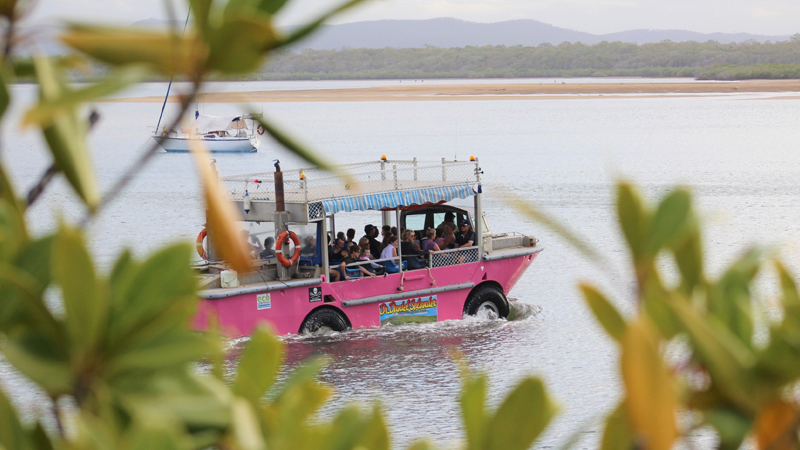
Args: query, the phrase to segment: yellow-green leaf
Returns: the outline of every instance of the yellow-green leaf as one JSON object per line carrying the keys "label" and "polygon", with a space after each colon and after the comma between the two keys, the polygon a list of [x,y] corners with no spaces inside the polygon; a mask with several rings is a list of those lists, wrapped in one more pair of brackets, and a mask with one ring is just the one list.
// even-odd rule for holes
{"label": "yellow-green leaf", "polygon": [[61,37],[62,41],[73,48],[89,55],[98,60],[114,66],[141,64],[148,66],[164,75],[179,74],[189,76],[197,75],[203,66],[208,54],[208,47],[193,35],[188,33],[184,36],[175,35],[171,33],[150,31],[138,29],[80,25],[73,25]]}
{"label": "yellow-green leaf", "polygon": [[598,321],[612,338],[620,343],[625,333],[626,325],[625,320],[613,305],[597,290],[593,287],[586,284],[581,284],[579,286],[588,305]]}
{"label": "yellow-green leaf", "polygon": [[486,408],[487,386],[487,377],[483,374],[473,374],[464,367],[462,371],[462,390],[459,398],[464,431],[466,436],[467,444],[467,449],[479,449],[483,444],[487,430],[487,415]]}
{"label": "yellow-green leaf", "polygon": [[283,362],[283,345],[273,334],[263,327],[259,327],[251,334],[251,338],[244,351],[239,361],[236,378],[233,387],[233,392],[237,395],[244,397],[257,406],[261,399],[274,383],[279,370]]}
{"label": "yellow-green leaf", "polygon": [[672,246],[684,237],[686,231],[690,226],[694,219],[691,208],[691,195],[686,189],[679,189],[672,192],[661,201],[652,220],[649,236],[649,254],[654,255],[663,248]]}
{"label": "yellow-green leaf", "polygon": [[529,448],[547,426],[555,415],[558,409],[549,397],[541,380],[531,377],[522,380],[507,396],[487,425],[487,429],[484,437],[486,444],[483,448],[490,450],[525,450]]}
{"label": "yellow-green leaf", "polygon": [[648,231],[650,226],[650,214],[645,205],[639,193],[629,183],[621,182],[617,184],[617,210],[618,218],[624,237],[627,242],[633,258],[634,263],[638,265],[644,256],[647,248]]}
{"label": "yellow-green leaf", "polygon": [[39,104],[27,112],[23,120],[23,125],[38,124],[42,126],[48,126],[52,124],[54,118],[60,114],[68,114],[82,103],[93,101],[110,95],[133,84],[145,80],[150,72],[143,66],[135,65],[118,69],[111,73],[101,81],[84,88],[76,90],[66,88],[61,90],[60,95],[54,98],[41,99]]}
{"label": "yellow-green leaf", "polygon": [[0,447],[8,449],[30,449],[26,431],[20,421],[15,409],[2,390],[0,390]]}
{"label": "yellow-green leaf", "polygon": [[625,404],[628,417],[634,430],[644,443],[644,447],[650,450],[670,450],[678,434],[675,418],[676,410],[678,404],[673,377],[665,365],[659,350],[659,341],[651,327],[648,323],[641,319],[629,325],[622,342],[621,368],[626,394]]}
{"label": "yellow-green leaf", "polygon": [[93,262],[86,248],[83,237],[77,230],[62,227],[55,239],[53,246],[52,272],[54,280],[61,290],[66,316],[66,326],[75,354],[82,357],[95,348],[105,328],[108,312],[108,305],[103,287],[96,276]]}
{"label": "yellow-green leaf", "polygon": [[235,270],[240,273],[245,273],[251,271],[253,267],[253,257],[247,243],[240,236],[241,231],[235,222],[243,220],[231,202],[223,196],[220,187],[219,180],[210,167],[210,158],[208,152],[200,141],[190,140],[190,146],[203,186],[203,190],[206,203],[209,234],[213,235],[215,240],[215,246],[220,252],[224,260]]}
{"label": "yellow-green leaf", "polygon": [[232,420],[233,428],[232,432],[237,444],[237,448],[241,450],[261,450],[265,448],[265,444],[254,408],[255,406],[244,399],[239,398],[233,400],[231,407]]}
{"label": "yellow-green leaf", "polygon": [[[73,110],[55,115],[49,125],[42,128],[42,130],[58,169],[62,171],[73,188],[91,210],[96,207],[100,199],[93,172],[86,143],[87,121],[77,116],[77,110]],[[36,57],[34,61],[36,68],[40,91],[40,101],[45,102],[56,101],[63,93],[66,87],[49,60],[43,57]]]}
{"label": "yellow-green leaf", "polygon": [[633,436],[625,408],[625,401],[619,404],[615,410],[606,417],[606,421],[601,443],[601,450],[632,450],[635,448]]}
{"label": "yellow-green leaf", "polygon": [[210,52],[207,64],[207,69],[227,74],[239,74],[251,72],[262,66],[264,58],[269,48],[273,47],[277,39],[276,33],[270,24],[269,17],[264,17],[256,11],[252,11],[246,16],[240,16],[227,19],[219,28],[214,29],[210,37]]}
{"label": "yellow-green leaf", "polygon": [[690,297],[695,288],[699,287],[705,282],[702,243],[699,226],[695,223],[682,241],[674,246],[673,250],[675,261],[681,275],[680,289],[685,296]]}
{"label": "yellow-green leaf", "polygon": [[756,360],[755,355],[734,335],[713,316],[701,317],[699,312],[688,302],[673,299],[667,303],[689,336],[698,356],[705,363],[718,389],[745,411],[757,409],[759,402],[754,391],[754,386],[750,370],[755,366]]}

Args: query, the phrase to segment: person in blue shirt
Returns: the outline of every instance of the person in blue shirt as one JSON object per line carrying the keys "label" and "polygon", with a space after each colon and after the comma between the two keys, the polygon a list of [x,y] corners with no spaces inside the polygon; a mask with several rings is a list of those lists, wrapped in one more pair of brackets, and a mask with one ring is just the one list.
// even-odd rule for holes
{"label": "person in blue shirt", "polygon": [[465,219],[461,221],[460,226],[459,233],[456,234],[455,244],[455,248],[470,247],[474,245],[475,238],[475,234],[472,230],[469,221]]}

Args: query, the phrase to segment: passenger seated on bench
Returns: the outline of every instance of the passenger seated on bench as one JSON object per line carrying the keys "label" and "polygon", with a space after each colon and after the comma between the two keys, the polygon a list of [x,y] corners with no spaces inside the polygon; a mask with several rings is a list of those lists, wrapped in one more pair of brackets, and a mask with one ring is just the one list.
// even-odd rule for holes
{"label": "passenger seated on bench", "polygon": [[[359,259],[362,261],[367,261],[375,259],[379,259],[373,257],[370,246],[370,240],[366,238],[361,238],[360,242],[359,240],[360,255]],[[383,275],[385,272],[384,268],[382,265],[375,263],[370,263],[371,270],[377,274],[375,275]],[[377,255],[380,256],[380,251]]]}
{"label": "passenger seated on bench", "polygon": [[343,257],[341,253],[344,249],[344,241],[337,238],[334,242],[334,246],[329,252],[329,262],[338,264],[342,259]]}
{"label": "passenger seated on bench", "polygon": [[[340,272],[344,275],[344,280],[349,280],[355,277],[366,276],[374,277],[377,275],[370,271],[363,265],[355,267],[347,268],[346,265],[354,263],[360,262],[360,249],[355,245],[351,247],[352,253],[347,251],[347,256],[342,261],[339,267]],[[349,271],[351,275],[347,275]]]}
{"label": "passenger seated on bench", "polygon": [[276,253],[273,247],[276,240],[272,237],[267,237],[264,242],[264,250],[260,252],[260,257],[265,259],[268,258],[275,257]]}
{"label": "passenger seated on bench", "polygon": [[455,218],[455,214],[451,212],[446,212],[445,215],[443,222],[438,225],[437,228],[443,228],[445,225],[450,224],[452,225],[452,229],[454,230],[456,229]]}
{"label": "passenger seated on bench", "polygon": [[455,248],[469,247],[473,246],[475,239],[475,233],[471,229],[470,222],[465,218],[460,224],[460,231],[458,235],[456,235]]}
{"label": "passenger seated on bench", "polygon": [[436,231],[432,228],[428,228],[426,232],[427,238],[423,243],[422,248],[423,251],[440,251],[440,248],[436,242]]}
{"label": "passenger seated on bench", "polygon": [[[396,235],[389,235],[384,240],[383,248],[381,252],[380,259],[396,258],[397,256],[398,240]],[[380,263],[384,266],[387,273],[395,273],[400,272],[396,261],[383,261]]]}
{"label": "passenger seated on bench", "polygon": [[444,224],[443,240],[443,244],[438,246],[442,249],[450,249],[455,248],[455,240],[456,238],[454,234],[454,226],[449,223]]}
{"label": "passenger seated on bench", "polygon": [[309,235],[304,237],[304,244],[301,250],[301,256],[312,256],[310,257],[316,256],[316,240],[314,236]]}
{"label": "passenger seated on bench", "polygon": [[414,243],[415,232],[412,230],[406,230],[403,234],[403,241],[401,244],[402,261],[406,261],[410,270],[425,268],[426,266],[425,256],[427,253],[420,250]]}

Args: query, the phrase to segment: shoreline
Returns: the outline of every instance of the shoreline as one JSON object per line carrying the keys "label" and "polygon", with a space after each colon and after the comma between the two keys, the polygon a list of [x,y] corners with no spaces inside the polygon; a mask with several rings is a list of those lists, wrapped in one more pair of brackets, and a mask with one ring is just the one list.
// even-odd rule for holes
{"label": "shoreline", "polygon": [[[279,90],[204,93],[199,95],[199,101],[207,103],[326,102],[361,101],[410,101],[501,100],[530,100],[622,98],[649,98],[667,95],[674,97],[704,96],[709,94],[784,93],[781,99],[794,99],[800,97],[800,80],[749,80],[745,81],[717,82],[623,83],[561,83],[457,84],[430,84],[398,85],[360,88]],[[104,100],[108,102],[137,103],[163,102],[163,96],[148,96]],[[170,102],[175,103],[179,101],[178,96],[170,98]]]}

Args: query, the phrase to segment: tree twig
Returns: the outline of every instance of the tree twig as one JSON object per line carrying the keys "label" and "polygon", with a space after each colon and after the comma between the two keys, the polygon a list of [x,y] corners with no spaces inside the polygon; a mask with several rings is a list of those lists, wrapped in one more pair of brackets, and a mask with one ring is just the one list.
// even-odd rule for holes
{"label": "tree twig", "polygon": [[35,186],[30,189],[28,193],[26,198],[28,207],[29,206],[33,205],[44,191],[47,186],[53,178],[59,171],[59,170],[54,163],[47,169]]}

